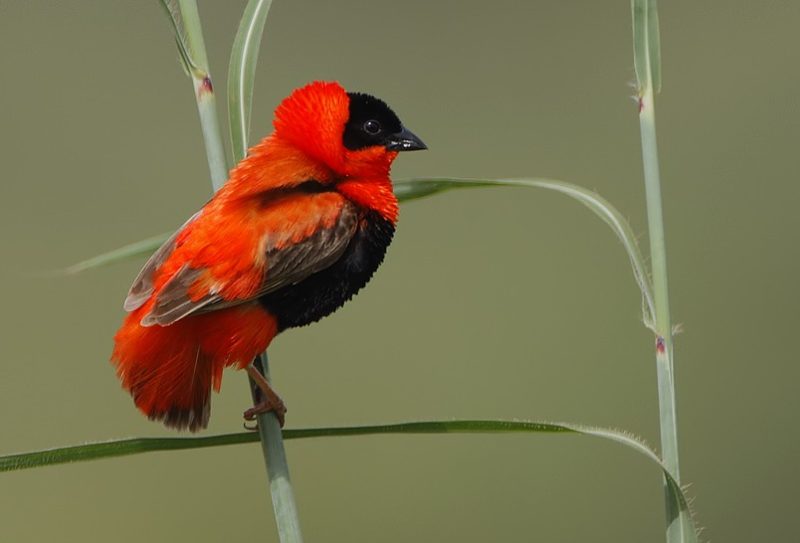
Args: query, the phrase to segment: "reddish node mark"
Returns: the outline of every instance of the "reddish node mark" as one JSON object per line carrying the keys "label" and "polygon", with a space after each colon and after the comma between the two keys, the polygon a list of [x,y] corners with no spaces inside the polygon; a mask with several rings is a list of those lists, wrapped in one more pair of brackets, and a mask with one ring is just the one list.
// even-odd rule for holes
{"label": "reddish node mark", "polygon": [[638,99],[638,112],[641,113],[644,107],[643,97],[642,99],[641,95]]}
{"label": "reddish node mark", "polygon": [[658,337],[656,341],[656,348],[658,353],[660,354],[664,354],[665,352],[665,341],[663,337]]}
{"label": "reddish node mark", "polygon": [[209,93],[209,94],[213,93],[213,86],[210,77],[204,77],[199,90],[201,95],[204,93]]}

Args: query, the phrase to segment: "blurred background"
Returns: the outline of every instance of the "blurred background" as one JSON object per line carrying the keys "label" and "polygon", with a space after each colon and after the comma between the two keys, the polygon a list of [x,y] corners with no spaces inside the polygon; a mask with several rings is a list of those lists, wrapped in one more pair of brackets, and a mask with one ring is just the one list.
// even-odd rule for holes
{"label": "blurred background", "polygon": [[[0,1],[0,255],[0,320],[0,454],[121,437],[173,435],[139,415],[107,362],[125,294],[142,259],[67,277],[48,273],[118,246],[176,228],[210,197],[210,183],[190,81],[182,74],[169,24],[157,1]],[[651,335],[640,323],[640,299],[624,251],[606,226],[576,202],[547,191],[501,188],[448,194],[404,205],[398,233],[385,264],[358,299],[320,324],[281,335],[270,352],[275,383],[289,405],[288,427],[460,418],[511,418],[567,421],[622,428],[658,445],[656,378]],[[676,356],[682,470],[707,541],[786,541],[796,529],[798,377],[796,347],[798,294],[798,151],[800,74],[796,69],[800,4],[789,1],[662,2],[663,90],[657,102],[673,317],[684,326]],[[627,216],[647,247],[638,124],[633,89],[630,7],[628,1],[275,1],[266,27],[256,85],[252,138],[271,131],[271,110],[292,89],[314,79],[332,79],[385,98],[431,150],[399,157],[394,176],[551,176],[596,189]],[[632,541],[664,540],[661,474],[643,458],[617,445],[575,435],[437,435],[319,439],[286,443],[307,541]],[[260,448],[247,446],[153,454],[2,474],[0,541],[275,541],[275,534]],[[199,2],[216,90],[224,94],[228,55],[244,2]],[[227,373],[207,434],[239,431],[249,399],[244,373]]]}

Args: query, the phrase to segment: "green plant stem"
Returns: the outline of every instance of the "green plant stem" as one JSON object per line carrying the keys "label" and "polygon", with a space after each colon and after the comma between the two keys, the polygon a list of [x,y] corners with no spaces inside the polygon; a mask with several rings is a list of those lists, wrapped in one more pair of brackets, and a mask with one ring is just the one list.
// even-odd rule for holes
{"label": "green plant stem", "polygon": [[[672,328],[668,295],[667,264],[656,135],[654,103],[652,87],[647,87],[640,97],[640,124],[648,221],[652,275],[655,304],[656,356],[659,402],[661,448],[664,464],[676,480],[680,481],[679,459],[673,354]],[[680,530],[677,524],[680,518],[668,498],[666,502],[668,528],[667,529],[667,541],[679,541]]]}
{"label": "green plant stem", "polygon": [[[281,543],[301,543],[303,539],[300,527],[299,517],[289,472],[289,467],[284,445],[284,434],[274,413],[269,412],[258,415],[258,430],[262,451],[267,469],[275,521]],[[255,360],[255,365],[270,382],[271,382],[267,360],[267,352]],[[255,383],[250,381],[254,402],[260,401],[260,391]]]}
{"label": "green plant stem", "polygon": [[272,0],[252,0],[246,5],[239,28],[235,37],[229,64],[228,79],[228,109],[231,143],[234,156],[244,157],[247,151],[255,74],[260,43]]}
{"label": "green plant stem", "polygon": [[214,190],[219,190],[227,179],[228,171],[222,137],[218,119],[216,104],[216,97],[210,73],[197,4],[195,0],[178,0],[182,22],[185,33],[187,50],[192,55],[187,69],[192,80],[205,146],[212,183]]}
{"label": "green plant stem", "polygon": [[[278,420],[274,412],[268,412],[257,415],[258,428],[262,451],[267,471],[275,521],[281,543],[302,543],[303,539],[300,527],[299,516],[290,477],[288,462],[285,450],[283,434]],[[256,366],[271,384],[267,352],[264,352],[256,361]],[[254,393],[254,402],[258,396],[258,388],[251,379],[250,386]]]}
{"label": "green plant stem", "polygon": [[[663,463],[676,482],[680,483],[679,455],[673,358],[673,335],[669,304],[666,248],[656,132],[654,89],[660,88],[660,52],[659,29],[656,0],[632,0],[633,18],[634,52],[639,100],[639,115],[651,261],[652,280],[655,306],[656,360],[659,399],[660,433]],[[667,536],[668,543],[683,541],[687,526],[685,516],[680,514],[669,495],[668,481],[665,477]]]}
{"label": "green plant stem", "polygon": [[[176,25],[179,43],[187,70],[192,78],[207,154],[213,189],[218,191],[227,179],[227,169],[216,107],[216,101],[209,70],[199,14],[195,0],[178,0],[186,44],[181,44],[182,35]],[[274,413],[265,413],[258,416],[259,432],[266,464],[275,517],[281,543],[302,543],[299,523],[280,426]],[[239,139],[244,144],[234,149],[234,159],[237,163],[243,158],[246,150],[246,134],[238,133]],[[244,54],[257,55],[252,48],[253,41],[257,44],[261,38],[248,37],[245,41]],[[232,105],[244,98],[243,89],[234,87],[234,95],[230,98]],[[266,352],[261,359],[260,370],[269,378]],[[232,126],[232,131],[246,130],[250,119],[245,119],[239,126]],[[255,13],[263,13],[261,29],[267,12],[255,9]],[[185,58],[184,45],[190,58]],[[252,12],[249,5],[245,15]],[[250,110],[248,101],[245,111]],[[246,25],[244,19],[240,29]],[[255,384],[251,381],[251,391]]]}
{"label": "green plant stem", "polygon": [[672,357],[672,330],[668,294],[667,265],[664,228],[657,149],[653,93],[649,88],[642,96],[642,109],[640,116],[641,139],[642,143],[652,272],[655,304],[656,345],[662,430],[661,437],[664,462],[678,479],[679,473],[676,414]]}

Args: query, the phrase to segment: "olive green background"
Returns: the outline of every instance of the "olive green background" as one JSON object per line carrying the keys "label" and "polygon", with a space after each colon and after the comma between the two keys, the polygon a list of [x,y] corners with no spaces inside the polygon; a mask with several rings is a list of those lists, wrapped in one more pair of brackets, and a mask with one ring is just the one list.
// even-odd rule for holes
{"label": "olive green background", "polygon": [[[69,263],[179,226],[211,193],[191,85],[182,73],[168,23],[156,1],[0,1],[0,436],[0,454],[126,436],[173,435],[138,414],[107,361],[125,294],[142,261],[130,261],[70,278],[51,273]],[[658,444],[653,336],[640,324],[639,297],[624,251],[608,229],[590,212],[563,196],[542,191],[500,188],[449,194],[403,205],[398,233],[385,264],[365,291],[331,319],[279,337],[271,351],[274,380],[289,406],[288,427],[428,419],[489,417],[572,421],[626,429]],[[682,466],[706,541],[787,541],[796,536],[798,472],[797,317],[798,290],[798,170],[800,6],[796,1],[693,1],[661,2],[664,88],[657,105],[673,315],[685,328],[677,340],[676,362]],[[337,79],[347,87],[384,97],[431,150],[399,157],[394,176],[552,176],[596,189],[627,215],[647,246],[636,104],[633,100],[630,7],[627,1],[275,1],[267,24],[254,97],[253,139],[269,133],[272,109],[290,90],[312,79]],[[503,541],[663,541],[663,506],[660,473],[643,458],[617,445],[579,436],[463,436],[443,435],[322,439],[286,443],[307,542]],[[0,475],[0,542],[276,541],[260,447],[249,445],[208,450],[159,453]],[[200,5],[216,88],[223,93],[228,54],[244,2],[204,1]],[[207,433],[238,431],[249,399],[244,375],[228,372]]]}

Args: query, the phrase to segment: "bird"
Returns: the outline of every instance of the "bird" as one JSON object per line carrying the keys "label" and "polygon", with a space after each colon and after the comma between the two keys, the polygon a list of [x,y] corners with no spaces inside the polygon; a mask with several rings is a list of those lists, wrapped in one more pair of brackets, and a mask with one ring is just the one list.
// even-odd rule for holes
{"label": "bird", "polygon": [[382,100],[366,93],[348,92],[337,82],[315,81],[293,91],[274,111],[273,132],[248,150],[247,156],[230,171],[229,178],[219,191],[150,257],[132,284],[123,305],[127,314],[115,336],[111,361],[123,388],[132,395],[135,405],[147,417],[175,429],[195,432],[208,426],[212,389],[219,392],[224,368],[244,369],[263,392],[263,400],[243,413],[251,421],[260,413],[274,411],[283,426],[286,406],[252,362],[280,332],[315,322],[337,310],[366,285],[382,262],[394,235],[399,212],[390,177],[391,165],[400,152],[427,149],[422,140],[404,126],[390,107]]}

